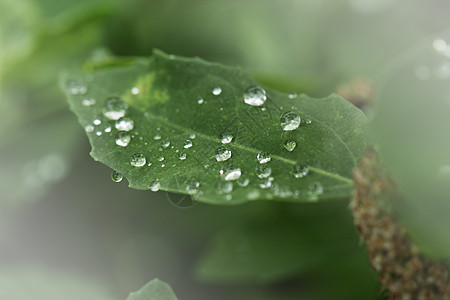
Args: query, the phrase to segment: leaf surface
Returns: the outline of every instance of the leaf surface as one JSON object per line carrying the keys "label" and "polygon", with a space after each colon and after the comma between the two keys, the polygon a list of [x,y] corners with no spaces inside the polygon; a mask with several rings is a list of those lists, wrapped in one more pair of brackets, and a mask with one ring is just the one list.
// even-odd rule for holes
{"label": "leaf surface", "polygon": [[[220,204],[234,204],[257,199],[280,199],[296,201],[310,201],[350,197],[352,189],[351,172],[365,148],[364,127],[366,118],[361,111],[337,95],[332,95],[323,99],[314,99],[305,95],[289,96],[265,88],[266,100],[262,106],[254,106],[244,103],[244,95],[248,89],[259,85],[250,76],[239,68],[232,68],[194,58],[180,58],[156,51],[151,58],[139,58],[97,65],[92,73],[64,75],[63,82],[72,110],[77,114],[82,125],[86,128],[92,147],[92,156],[125,176],[131,188],[173,191],[191,194],[197,200]],[[289,130],[283,130],[282,117],[286,113],[300,117],[301,121],[297,129],[293,120]],[[82,94],[73,89],[74,82],[85,86]],[[270,161],[258,159],[260,153],[269,153]],[[95,104],[89,106],[83,105],[85,99],[95,99]],[[302,178],[298,173],[305,166],[310,171]],[[292,151],[286,150],[287,141],[296,143]],[[123,143],[125,147],[116,144],[120,129]],[[126,119],[121,124],[117,118],[124,115]],[[227,144],[224,135],[231,137],[231,141]],[[133,156],[136,161],[139,166],[132,166]],[[132,130],[126,131],[131,128],[127,120],[133,122]]]}
{"label": "leaf surface", "polygon": [[154,279],[148,283],[138,291],[130,294],[127,300],[178,300],[171,287],[166,283],[158,279]]}

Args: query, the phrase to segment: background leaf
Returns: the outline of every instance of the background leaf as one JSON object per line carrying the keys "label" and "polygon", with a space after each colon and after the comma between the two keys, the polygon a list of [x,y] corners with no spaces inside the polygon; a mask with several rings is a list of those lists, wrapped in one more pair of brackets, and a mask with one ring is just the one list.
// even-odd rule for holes
{"label": "background leaf", "polygon": [[[239,68],[230,68],[196,59],[174,58],[157,51],[151,59],[137,59],[128,65],[120,67],[107,67],[81,77],[70,75],[65,77],[65,90],[72,108],[87,131],[93,148],[90,155],[126,176],[131,187],[139,189],[161,189],[190,194],[202,201],[213,203],[236,203],[258,199],[283,199],[293,201],[312,201],[322,199],[344,198],[350,196],[352,190],[351,171],[365,147],[363,126],[367,120],[360,110],[336,95],[323,99],[313,99],[304,95],[291,97],[267,89],[267,99],[262,108],[245,104],[243,98],[248,88],[258,84]],[[117,118],[127,114],[123,122],[133,127],[122,128],[118,120],[114,123],[108,113],[113,113],[107,101],[116,101],[121,108]],[[287,131],[281,127],[283,113],[292,113],[303,121]],[[125,147],[115,144],[121,128],[123,135],[129,135],[131,140]],[[73,82],[86,89],[81,96],[73,92]],[[132,165],[131,161],[136,154],[142,158],[142,164],[138,167]],[[264,163],[256,157],[263,153],[268,153],[270,162]],[[89,98],[95,99],[96,104],[88,107],[82,101]],[[239,178],[227,179],[227,172],[237,171]],[[287,150],[285,144],[289,141],[295,143],[295,149]],[[218,159],[219,151],[228,151],[228,157]],[[271,169],[265,175],[258,174],[257,168]],[[308,175],[298,174],[303,167],[310,169]],[[231,141],[221,142],[221,137],[225,134],[229,135]],[[241,188],[243,178],[249,179],[248,185]],[[213,89],[220,89],[216,96]]]}
{"label": "background leaf", "polygon": [[154,279],[147,284],[138,291],[130,294],[127,300],[178,300],[171,287],[166,283],[158,279]]}

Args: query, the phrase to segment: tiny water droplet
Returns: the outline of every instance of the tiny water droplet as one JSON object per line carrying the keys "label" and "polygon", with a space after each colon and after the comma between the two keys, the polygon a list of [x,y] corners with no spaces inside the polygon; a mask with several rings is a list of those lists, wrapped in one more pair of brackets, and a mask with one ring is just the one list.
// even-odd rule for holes
{"label": "tiny water droplet", "polygon": [[298,94],[295,92],[290,92],[288,95],[289,99],[293,99],[298,97]]}
{"label": "tiny water droplet", "polygon": [[231,182],[227,181],[219,181],[217,185],[218,191],[221,193],[229,194],[230,193],[233,191],[233,184]]}
{"label": "tiny water droplet", "polygon": [[195,139],[196,138],[196,134],[190,134],[190,136],[188,136],[192,139]]}
{"label": "tiny water droplet", "polygon": [[240,178],[241,174],[241,169],[238,167],[232,164],[228,164],[224,166],[223,166],[219,172],[221,177],[226,181],[236,180]]}
{"label": "tiny water droplet", "polygon": [[290,131],[294,130],[298,128],[301,122],[301,118],[300,118],[299,114],[298,114],[294,112],[284,112],[280,117],[280,122],[281,126],[284,131]]}
{"label": "tiny water droplet", "polygon": [[151,162],[148,162],[147,166],[149,167],[153,164]]}
{"label": "tiny water droplet", "polygon": [[245,175],[241,175],[237,181],[237,184],[242,187],[247,187],[250,182],[249,177]]}
{"label": "tiny water droplet", "polygon": [[295,178],[302,178],[306,176],[309,172],[309,168],[307,166],[298,164],[294,166],[293,165],[292,173]]}
{"label": "tiny water droplet", "polygon": [[131,119],[127,117],[122,117],[115,122],[115,127],[117,130],[124,131],[131,131],[134,127],[134,121]]}
{"label": "tiny water droplet", "polygon": [[82,79],[72,79],[68,81],[67,85],[69,89],[70,94],[75,95],[82,95],[86,94],[87,90],[87,86],[86,82]]}
{"label": "tiny water droplet", "polygon": [[171,143],[169,139],[164,139],[162,142],[162,146],[165,148],[169,147]]}
{"label": "tiny water droplet", "polygon": [[266,91],[262,88],[258,86],[254,86],[250,87],[245,91],[243,96],[244,100],[245,103],[252,106],[262,106],[265,102],[267,98],[266,95]]}
{"label": "tiny water droplet", "polygon": [[96,104],[96,100],[93,98],[85,98],[87,99],[83,99],[81,103],[84,107],[88,107],[92,106]]}
{"label": "tiny water droplet", "polygon": [[94,125],[100,125],[101,124],[101,120],[99,119],[95,119],[93,122]]}
{"label": "tiny water droplet", "polygon": [[113,129],[109,126],[105,128],[104,131],[106,133],[110,133],[112,130]]}
{"label": "tiny water droplet", "polygon": [[118,146],[126,147],[129,143],[131,140],[131,136],[126,132],[119,132],[116,134],[115,141]]}
{"label": "tiny water droplet", "polygon": [[139,88],[135,87],[134,86],[131,90],[131,93],[134,95],[138,95],[140,92]]}
{"label": "tiny water droplet", "polygon": [[308,188],[308,196],[313,200],[317,200],[318,198],[318,196],[322,195],[324,191],[323,189],[323,185],[319,182],[314,182],[310,184]]}
{"label": "tiny water droplet", "polygon": [[165,160],[166,159],[162,156],[161,155],[158,159],[159,162],[160,160],[160,162]]}
{"label": "tiny water droplet", "polygon": [[85,131],[89,133],[94,131],[94,126],[91,124],[89,124],[85,126]]}
{"label": "tiny water droplet", "polygon": [[181,155],[180,153],[179,159],[181,160],[185,160],[187,156],[186,153],[182,153]]}
{"label": "tiny water droplet", "polygon": [[129,106],[121,100],[123,99],[116,97],[112,97],[108,99],[107,98],[103,112],[104,116],[112,120],[117,120],[121,118],[125,115],[126,110]]}
{"label": "tiny water droplet", "polygon": [[102,134],[102,132],[101,131],[97,131],[96,134],[97,136],[101,136]]}
{"label": "tiny water droplet", "polygon": [[145,165],[146,163],[146,159],[143,154],[138,153],[138,154],[133,155],[131,159],[130,160],[130,164],[135,167],[141,167]]}
{"label": "tiny water droplet", "polygon": [[205,168],[203,169],[208,169],[209,167],[209,165],[207,164],[203,166]]}
{"label": "tiny water droplet", "polygon": [[274,179],[273,177],[268,177],[270,178],[265,178],[262,180],[261,180],[259,184],[260,188],[265,189],[267,189],[271,187],[272,185],[272,183]]}
{"label": "tiny water droplet", "polygon": [[160,140],[162,137],[159,133],[154,136],[154,140]]}
{"label": "tiny water droplet", "polygon": [[192,141],[188,140],[186,140],[183,147],[186,149],[191,148],[193,145]]}
{"label": "tiny water droplet", "polygon": [[225,132],[220,136],[220,137],[222,144],[226,144],[230,143],[233,139],[233,135],[229,134],[231,133]]}
{"label": "tiny water droplet", "polygon": [[307,124],[311,124],[312,123],[311,119],[307,118],[309,119],[306,119],[305,123]]}
{"label": "tiny water droplet", "polygon": [[214,87],[212,91],[212,94],[218,96],[216,95],[220,95],[222,92],[222,91],[221,87]]}
{"label": "tiny water droplet", "polygon": [[218,162],[225,161],[231,158],[232,154],[231,150],[228,149],[224,147],[222,147],[217,149],[215,154],[215,158]]}
{"label": "tiny water droplet", "polygon": [[266,178],[270,176],[272,172],[272,170],[268,165],[262,164],[263,165],[259,165],[255,168],[255,172],[257,176],[257,177],[262,178]]}
{"label": "tiny water droplet", "polygon": [[149,189],[154,192],[160,191],[159,190],[161,186],[160,182],[155,180],[156,181],[151,182],[149,186]]}
{"label": "tiny water droplet", "polygon": [[115,182],[117,182],[117,183],[122,181],[123,178],[122,174],[116,171],[113,171],[111,175],[111,179]]}
{"label": "tiny water droplet", "polygon": [[187,193],[191,195],[198,194],[200,191],[200,183],[197,179],[193,178],[191,178],[187,183],[185,188]]}
{"label": "tiny water droplet", "polygon": [[203,104],[204,103],[204,99],[200,98],[197,100],[198,105],[199,104]]}
{"label": "tiny water droplet", "polygon": [[257,154],[257,160],[258,160],[260,164],[264,164],[270,161],[271,161],[271,157],[269,153],[265,152],[261,152]]}
{"label": "tiny water droplet", "polygon": [[291,152],[296,148],[297,144],[295,141],[291,140],[286,140],[284,144],[284,146],[287,151]]}

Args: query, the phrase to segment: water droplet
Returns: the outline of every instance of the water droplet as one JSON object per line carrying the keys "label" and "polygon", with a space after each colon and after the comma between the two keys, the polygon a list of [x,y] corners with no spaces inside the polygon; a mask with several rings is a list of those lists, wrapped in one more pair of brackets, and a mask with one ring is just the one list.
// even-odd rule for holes
{"label": "water droplet", "polygon": [[121,100],[123,99],[116,97],[112,97],[107,100],[104,107],[103,112],[104,116],[112,120],[117,120],[121,118],[125,115],[126,110],[129,106]]}
{"label": "water droplet", "polygon": [[433,48],[438,52],[444,52],[447,48],[447,44],[445,40],[441,39],[437,39],[433,41]]}
{"label": "water droplet", "polygon": [[162,156],[161,155],[158,159],[159,162],[160,160],[160,162],[165,160],[166,159]]}
{"label": "water droplet", "polygon": [[94,126],[91,124],[89,124],[85,126],[85,131],[89,133],[94,131]]}
{"label": "water droplet", "polygon": [[86,82],[82,79],[71,79],[67,84],[70,94],[75,95],[82,95],[86,94],[87,90],[87,86]]}
{"label": "water droplet", "polygon": [[192,139],[195,139],[196,138],[196,134],[190,134],[190,136],[188,136]]}
{"label": "water droplet", "polygon": [[92,106],[96,104],[96,100],[92,98],[85,98],[87,99],[83,99],[81,103],[84,107],[88,107]]}
{"label": "water droplet", "polygon": [[191,148],[193,145],[192,141],[188,140],[186,140],[183,147],[186,149]]}
{"label": "water droplet", "polygon": [[223,193],[227,194],[232,192],[233,190],[233,184],[231,182],[227,181],[219,181],[217,185],[218,191],[221,193]]}
{"label": "water droplet", "polygon": [[295,141],[291,140],[286,140],[284,144],[284,146],[287,151],[291,152],[296,148],[297,144]]}
{"label": "water droplet", "polygon": [[203,104],[204,103],[204,99],[200,98],[197,100],[198,105],[199,104]]}
{"label": "water droplet", "polygon": [[212,94],[215,95],[220,95],[222,93],[222,89],[219,87],[215,87],[214,89],[213,87]]}
{"label": "water droplet", "polygon": [[108,126],[108,128],[107,126],[104,130],[105,133],[110,133],[112,130],[112,128]]}
{"label": "water droplet", "polygon": [[243,175],[242,176],[241,175],[237,181],[237,184],[242,187],[244,187],[248,186],[248,185],[250,181],[248,177],[249,176]]}
{"label": "water droplet", "polygon": [[154,136],[154,140],[160,140],[162,137],[159,133]]}
{"label": "water droplet", "polygon": [[302,178],[306,176],[309,172],[309,168],[307,166],[298,164],[294,166],[293,165],[292,173],[295,178]]}
{"label": "water droplet", "polygon": [[203,169],[208,169],[209,167],[209,165],[207,164],[203,166],[205,168]]}
{"label": "water droplet", "polygon": [[164,139],[162,142],[162,146],[165,148],[169,147],[171,143],[169,139]]}
{"label": "water droplet", "polygon": [[221,138],[220,136],[221,141],[223,144],[227,144],[231,142],[233,140],[233,136],[229,133],[228,132],[224,132],[223,134],[222,132]]}
{"label": "water droplet", "polygon": [[181,160],[185,160],[187,156],[186,153],[182,153],[181,155],[180,153],[179,159]]}
{"label": "water droplet", "polygon": [[131,131],[134,127],[134,121],[131,119],[127,117],[122,117],[115,122],[115,127],[117,130],[124,131]]}
{"label": "water droplet", "polygon": [[149,189],[154,192],[160,191],[159,190],[161,186],[160,182],[155,180],[156,181],[151,182],[149,186]]}
{"label": "water droplet", "polygon": [[238,167],[232,164],[228,164],[224,166],[223,166],[221,170],[219,172],[221,177],[226,181],[236,180],[240,178],[241,174],[241,169]]}
{"label": "water droplet", "polygon": [[311,119],[307,118],[309,119],[306,119],[305,123],[307,124],[311,124],[312,123]]}
{"label": "water droplet", "polygon": [[115,141],[118,146],[126,147],[129,143],[131,140],[131,136],[126,132],[119,132],[116,134]]}
{"label": "water droplet", "polygon": [[123,177],[124,176],[120,173],[116,171],[113,171],[111,175],[111,179],[115,182],[117,182],[117,183],[122,181]]}
{"label": "water droplet", "polygon": [[101,136],[102,134],[102,132],[101,131],[97,131],[96,134],[97,136]]}
{"label": "water droplet", "polygon": [[272,183],[274,179],[273,177],[268,177],[270,178],[265,178],[262,180],[261,180],[259,184],[260,188],[265,189],[267,189],[271,187],[272,185]]}
{"label": "water droplet", "polygon": [[265,152],[261,152],[257,154],[257,160],[258,160],[260,164],[264,164],[270,161],[271,161],[271,157],[269,153]]}
{"label": "water droplet", "polygon": [[308,197],[309,195],[310,199],[315,200],[319,197],[318,196],[322,195],[324,190],[323,189],[323,185],[319,182],[314,182],[310,184],[308,188]]}
{"label": "water droplet", "polygon": [[197,179],[193,178],[191,178],[187,183],[185,188],[187,193],[191,195],[198,194],[200,191],[200,183]]}
{"label": "water droplet", "polygon": [[267,165],[259,165],[255,168],[255,172],[257,176],[257,177],[262,178],[266,178],[270,176],[272,172],[272,169]]}
{"label": "water droplet", "polygon": [[288,95],[289,99],[293,99],[298,97],[298,94],[295,92],[290,92]]}
{"label": "water droplet", "polygon": [[149,167],[153,164],[151,162],[148,162],[147,166]]}
{"label": "water droplet", "polygon": [[217,149],[215,154],[215,158],[218,162],[225,161],[231,158],[232,154],[231,150],[228,149],[224,147],[222,147]]}
{"label": "water droplet", "polygon": [[280,117],[280,123],[283,130],[287,131],[291,131],[296,129],[299,127],[301,120],[300,115],[294,112],[284,112]]}
{"label": "water droplet", "polygon": [[96,118],[93,122],[94,125],[100,125],[101,124],[101,120],[97,119]]}
{"label": "water droplet", "polygon": [[138,154],[133,155],[131,159],[130,160],[130,164],[135,167],[141,167],[145,165],[146,163],[146,159],[143,154],[138,153]]}
{"label": "water droplet", "polygon": [[139,88],[135,87],[134,86],[131,90],[131,93],[134,95],[136,95],[140,93],[140,92]]}
{"label": "water droplet", "polygon": [[245,92],[243,96],[244,100],[245,103],[252,106],[262,106],[265,102],[267,98],[266,97],[266,91],[262,88],[257,86],[253,86],[248,88]]}

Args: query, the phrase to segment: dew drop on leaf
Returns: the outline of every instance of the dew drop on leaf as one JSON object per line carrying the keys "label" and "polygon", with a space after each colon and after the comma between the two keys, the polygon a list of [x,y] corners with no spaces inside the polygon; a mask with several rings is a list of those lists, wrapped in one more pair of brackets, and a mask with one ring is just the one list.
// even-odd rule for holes
{"label": "dew drop on leaf", "polygon": [[165,148],[169,147],[171,143],[169,139],[164,139],[162,142],[162,146]]}
{"label": "dew drop on leaf", "polygon": [[187,156],[186,153],[181,153],[179,157],[180,160],[185,160]]}
{"label": "dew drop on leaf", "polygon": [[81,103],[84,107],[88,107],[92,106],[96,104],[96,100],[93,98],[86,98],[84,99],[83,99]]}
{"label": "dew drop on leaf", "polygon": [[83,95],[87,93],[87,86],[86,82],[82,79],[70,79],[67,84],[70,94],[75,95]]}
{"label": "dew drop on leaf", "polygon": [[109,126],[105,128],[104,131],[106,133],[110,133],[112,130],[113,129]]}
{"label": "dew drop on leaf", "polygon": [[123,178],[122,174],[116,171],[113,171],[111,175],[111,179],[115,182],[117,182],[117,183],[122,181]]}
{"label": "dew drop on leaf", "polygon": [[131,90],[131,93],[134,95],[138,95],[140,92],[139,88],[135,87],[134,86]]}
{"label": "dew drop on leaf", "polygon": [[298,94],[295,92],[290,92],[288,95],[289,99],[293,99],[298,97]]}
{"label": "dew drop on leaf", "polygon": [[322,194],[323,194],[323,185],[319,182],[312,182],[308,187],[308,197],[309,195],[310,199],[315,200]]}
{"label": "dew drop on leaf", "polygon": [[217,149],[215,154],[215,158],[218,162],[225,161],[231,158],[232,154],[231,150],[228,149],[224,147],[221,147]]}
{"label": "dew drop on leaf", "polygon": [[264,164],[270,161],[271,161],[271,157],[269,153],[265,152],[261,152],[257,154],[257,159],[260,164]]}
{"label": "dew drop on leaf", "polygon": [[145,165],[146,163],[146,159],[143,154],[137,153],[139,154],[134,154],[130,160],[130,164],[135,167],[141,167]]}
{"label": "dew drop on leaf", "polygon": [[284,131],[290,131],[294,130],[298,128],[301,122],[301,120],[300,115],[294,112],[284,112],[280,117],[280,122],[281,126]]}
{"label": "dew drop on leaf", "polygon": [[116,145],[123,147],[126,147],[129,143],[131,140],[131,135],[126,132],[118,132],[116,135],[115,139]]}
{"label": "dew drop on leaf", "polygon": [[192,141],[188,140],[186,140],[183,147],[186,149],[191,148],[193,145]]}
{"label": "dew drop on leaf", "polygon": [[259,184],[260,188],[265,189],[267,189],[271,187],[272,185],[272,183],[274,179],[273,177],[267,177],[269,178],[264,178]]}
{"label": "dew drop on leaf", "polygon": [[101,136],[102,134],[102,132],[101,131],[97,131],[96,134],[97,136]]}
{"label": "dew drop on leaf", "polygon": [[217,185],[218,190],[220,193],[224,193],[227,194],[232,192],[233,190],[233,184],[231,182],[227,181],[219,181]]}
{"label": "dew drop on leaf", "polygon": [[292,173],[295,178],[301,178],[305,177],[308,173],[309,172],[309,168],[308,167],[303,165],[298,164],[294,166],[293,165]]}
{"label": "dew drop on leaf", "polygon": [[221,87],[214,87],[212,91],[212,94],[218,96],[216,95],[220,95],[222,92],[222,91]]}
{"label": "dew drop on leaf", "polygon": [[291,140],[286,140],[284,144],[284,148],[288,151],[291,152],[296,148],[297,144],[295,141]]}
{"label": "dew drop on leaf", "polygon": [[272,172],[272,170],[269,166],[265,165],[259,165],[255,168],[255,172],[257,176],[257,177],[262,178],[266,178],[270,176]]}
{"label": "dew drop on leaf", "polygon": [[164,156],[160,156],[158,159],[159,162],[160,160],[160,162],[165,160]]}
{"label": "dew drop on leaf", "polygon": [[190,136],[188,136],[192,139],[195,139],[196,138],[196,134],[190,134]]}
{"label": "dew drop on leaf", "polygon": [[121,118],[125,115],[126,110],[128,107],[128,105],[122,101],[122,99],[118,97],[112,97],[108,99],[107,98],[103,112],[104,116],[112,120],[117,120]]}
{"label": "dew drop on leaf", "polygon": [[254,86],[250,87],[245,91],[243,96],[244,100],[245,103],[252,106],[262,106],[265,102],[267,98],[266,97],[266,91],[262,88],[257,86]]}
{"label": "dew drop on leaf", "polygon": [[242,187],[247,187],[250,182],[249,177],[245,175],[241,175],[239,179],[237,180],[237,184]]}
{"label": "dew drop on leaf", "polygon": [[156,181],[151,182],[149,186],[149,189],[154,192],[160,191],[159,190],[161,186],[160,182],[155,180]]}
{"label": "dew drop on leaf", "polygon": [[235,166],[232,164],[228,164],[224,166],[223,166],[221,170],[219,172],[222,178],[226,181],[236,180],[240,178],[241,174],[241,170],[239,167]]}
{"label": "dew drop on leaf", "polygon": [[191,178],[187,183],[185,188],[187,193],[191,195],[194,195],[199,193],[200,191],[200,182],[195,178]]}
{"label": "dew drop on leaf", "polygon": [[134,127],[134,121],[130,118],[126,117],[122,117],[116,121],[115,126],[116,129],[122,131],[131,131]]}
{"label": "dew drop on leaf", "polygon": [[224,132],[220,137],[222,144],[226,144],[230,143],[233,139],[233,137],[230,133],[226,132]]}
{"label": "dew drop on leaf", "polygon": [[159,133],[154,136],[154,140],[160,140],[162,137]]}
{"label": "dew drop on leaf", "polygon": [[85,131],[89,133],[94,131],[94,126],[91,124],[89,124],[85,126]]}
{"label": "dew drop on leaf", "polygon": [[101,124],[101,120],[97,119],[96,118],[93,122],[94,125],[100,125]]}
{"label": "dew drop on leaf", "polygon": [[197,100],[198,105],[199,104],[203,104],[204,103],[204,99],[200,98]]}

